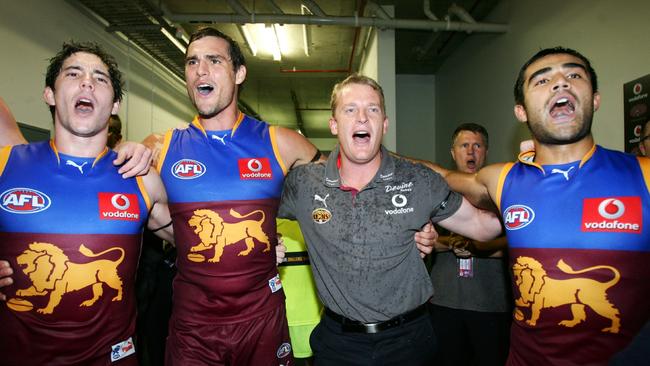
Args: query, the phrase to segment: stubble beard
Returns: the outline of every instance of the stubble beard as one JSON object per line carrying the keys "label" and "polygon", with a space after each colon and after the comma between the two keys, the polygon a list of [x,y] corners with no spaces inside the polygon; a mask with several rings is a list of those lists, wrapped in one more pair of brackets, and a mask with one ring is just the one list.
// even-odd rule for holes
{"label": "stubble beard", "polygon": [[535,140],[542,144],[549,145],[565,145],[574,143],[579,141],[591,134],[591,129],[594,112],[592,108],[587,108],[582,111],[582,117],[576,117],[576,119],[580,118],[582,121],[579,128],[568,135],[560,133],[554,133],[546,128],[544,127],[544,123],[539,122],[531,124],[529,120],[526,124],[528,128]]}

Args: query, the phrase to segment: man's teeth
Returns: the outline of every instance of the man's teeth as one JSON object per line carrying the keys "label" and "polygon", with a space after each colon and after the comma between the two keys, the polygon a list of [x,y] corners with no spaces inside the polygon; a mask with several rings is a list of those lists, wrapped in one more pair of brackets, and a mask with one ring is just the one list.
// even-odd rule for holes
{"label": "man's teeth", "polygon": [[87,107],[92,108],[93,104],[92,103],[89,99],[87,99],[83,98],[85,99],[80,99],[76,102],[75,107]]}
{"label": "man's teeth", "polygon": [[569,103],[569,102],[568,98],[564,97],[559,99],[558,99],[555,104],[557,105],[560,104],[564,104]]}
{"label": "man's teeth", "polygon": [[202,84],[197,87],[197,88],[200,93],[202,93],[202,94],[211,92],[214,88],[214,87],[208,84]]}
{"label": "man's teeth", "polygon": [[369,133],[367,132],[357,132],[352,135],[355,137],[362,138],[369,137]]}

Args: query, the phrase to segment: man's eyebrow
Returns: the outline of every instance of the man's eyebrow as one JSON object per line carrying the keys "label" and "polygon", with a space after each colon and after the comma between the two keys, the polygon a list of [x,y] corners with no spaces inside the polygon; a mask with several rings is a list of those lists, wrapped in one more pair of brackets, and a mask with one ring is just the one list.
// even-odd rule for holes
{"label": "man's eyebrow", "polygon": [[79,66],[77,65],[70,65],[63,68],[64,72],[65,71],[73,69],[73,70],[77,70],[81,71],[83,69]]}
{"label": "man's eyebrow", "polygon": [[[585,65],[584,65],[580,63],[572,62],[567,62],[569,63],[565,63],[560,66],[564,69],[576,68],[580,68],[586,72],[587,71]],[[545,67],[531,74],[527,81],[529,83],[535,78],[540,75],[550,71],[552,67]]]}
{"label": "man's eyebrow", "polygon": [[99,74],[108,78],[110,78],[109,74],[100,69],[96,69],[92,71],[96,74]]}
{"label": "man's eyebrow", "polygon": [[539,70],[538,70],[531,74],[527,80],[527,82],[529,85],[531,81],[538,76],[545,73],[549,72],[551,69],[551,67],[545,67]]}
{"label": "man's eyebrow", "polygon": [[562,68],[579,68],[585,71],[587,71],[585,65],[584,65],[580,63],[571,62],[567,63],[562,64]]}

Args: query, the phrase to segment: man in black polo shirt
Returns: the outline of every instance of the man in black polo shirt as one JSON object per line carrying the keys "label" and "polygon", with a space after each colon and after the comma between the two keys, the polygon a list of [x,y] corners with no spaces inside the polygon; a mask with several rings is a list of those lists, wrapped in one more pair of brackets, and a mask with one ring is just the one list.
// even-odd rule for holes
{"label": "man in black polo shirt", "polygon": [[425,267],[413,242],[413,233],[431,220],[448,229],[478,240],[487,240],[499,235],[501,228],[498,218],[490,213],[478,210],[449,188],[442,177],[422,165],[392,155],[380,144],[389,122],[385,116],[383,90],[374,80],[360,75],[352,75],[334,87],[332,94],[332,116],[329,122],[332,133],[338,137],[339,143],[326,163],[312,163],[293,169],[286,178],[279,216],[298,220],[307,243],[315,280],[320,297],[326,308],[325,315],[312,334],[311,343],[317,365],[424,365],[430,362],[435,351],[435,339],[425,304],[432,294],[432,286]]}

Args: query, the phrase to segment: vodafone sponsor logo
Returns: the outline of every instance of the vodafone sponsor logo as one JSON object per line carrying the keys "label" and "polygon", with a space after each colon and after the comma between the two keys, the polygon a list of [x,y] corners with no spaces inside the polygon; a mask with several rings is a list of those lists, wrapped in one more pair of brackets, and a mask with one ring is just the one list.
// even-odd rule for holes
{"label": "vodafone sponsor logo", "polygon": [[205,174],[206,168],[204,164],[196,160],[190,159],[182,159],[173,164],[171,168],[171,172],[173,176],[179,179],[194,179],[199,177]]}
{"label": "vodafone sponsor logo", "polygon": [[10,213],[23,214],[30,214],[40,212],[46,210],[51,205],[51,200],[45,193],[29,188],[12,188],[0,194],[0,208]]}
{"label": "vodafone sponsor logo", "polygon": [[244,158],[238,160],[238,164],[240,175],[240,180],[269,180],[273,178],[272,173],[271,166],[270,162],[268,158]]}
{"label": "vodafone sponsor logo", "polygon": [[636,197],[622,197],[592,198],[584,199],[583,204],[582,232],[617,232],[640,233],[642,228],[642,220],[641,199],[637,195]]}
{"label": "vodafone sponsor logo", "polygon": [[505,228],[508,230],[517,230],[525,227],[533,222],[535,215],[534,211],[530,207],[523,205],[512,205],[505,209],[503,216]]}
{"label": "vodafone sponsor logo", "polygon": [[136,221],[140,219],[140,213],[138,199],[135,194],[113,193],[101,192],[98,195],[100,220],[117,220]]}

